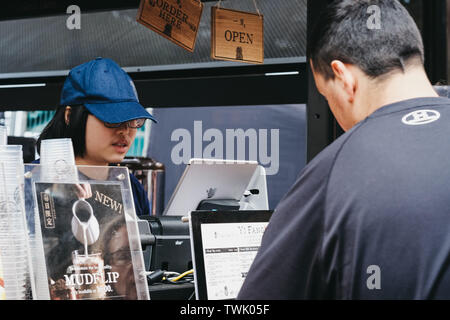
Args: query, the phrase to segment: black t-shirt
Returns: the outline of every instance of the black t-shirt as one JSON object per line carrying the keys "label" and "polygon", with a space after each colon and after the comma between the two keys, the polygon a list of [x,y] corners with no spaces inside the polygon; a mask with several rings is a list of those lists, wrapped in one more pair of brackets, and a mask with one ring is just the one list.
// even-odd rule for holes
{"label": "black t-shirt", "polygon": [[277,207],[262,240],[262,244],[237,299],[450,299],[450,98],[418,98],[384,106],[359,123],[315,157],[304,169],[296,182]]}

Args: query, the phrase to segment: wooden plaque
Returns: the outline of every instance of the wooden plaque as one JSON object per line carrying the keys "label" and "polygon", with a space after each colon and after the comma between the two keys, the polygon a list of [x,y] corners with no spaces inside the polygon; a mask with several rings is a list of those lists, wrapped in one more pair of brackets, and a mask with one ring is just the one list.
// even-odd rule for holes
{"label": "wooden plaque", "polygon": [[199,0],[141,0],[136,20],[140,23],[187,50],[193,53],[199,25],[203,9],[203,3]]}
{"label": "wooden plaque", "polygon": [[251,13],[234,10],[211,7],[211,57],[214,59],[236,61],[250,63],[264,63],[264,29],[263,16],[255,13]]}

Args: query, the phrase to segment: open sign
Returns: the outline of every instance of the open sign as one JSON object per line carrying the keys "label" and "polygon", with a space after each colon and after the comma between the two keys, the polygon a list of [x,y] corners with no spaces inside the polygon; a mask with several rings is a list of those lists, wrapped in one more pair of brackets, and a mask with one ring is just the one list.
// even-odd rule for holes
{"label": "open sign", "polygon": [[251,63],[263,63],[264,59],[264,47],[263,16],[259,14],[245,12],[234,10],[212,7],[211,46],[211,57],[214,59],[236,61]]}

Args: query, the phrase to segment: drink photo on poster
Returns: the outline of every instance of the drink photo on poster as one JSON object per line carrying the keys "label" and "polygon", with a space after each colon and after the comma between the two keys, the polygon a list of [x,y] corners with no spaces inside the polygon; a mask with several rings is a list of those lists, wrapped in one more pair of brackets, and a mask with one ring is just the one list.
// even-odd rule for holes
{"label": "drink photo on poster", "polygon": [[[128,234],[120,184],[108,183],[75,184],[70,183],[34,183],[39,211],[40,222],[50,296],[51,300],[90,300],[121,299],[134,300],[138,298]],[[89,189],[89,197],[79,198],[79,188]]]}

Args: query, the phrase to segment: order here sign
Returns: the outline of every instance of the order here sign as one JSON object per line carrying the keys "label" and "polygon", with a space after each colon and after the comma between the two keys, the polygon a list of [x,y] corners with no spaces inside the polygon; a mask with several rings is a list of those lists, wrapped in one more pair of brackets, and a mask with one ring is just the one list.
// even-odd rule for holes
{"label": "order here sign", "polygon": [[199,0],[141,0],[136,20],[140,23],[180,46],[193,53],[199,25],[203,8],[203,3]]}

